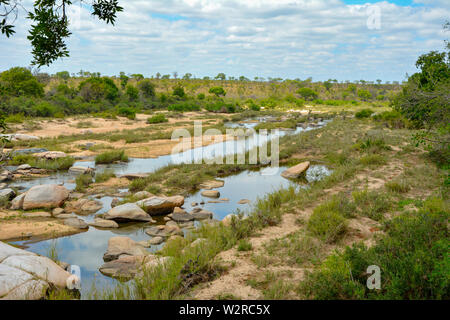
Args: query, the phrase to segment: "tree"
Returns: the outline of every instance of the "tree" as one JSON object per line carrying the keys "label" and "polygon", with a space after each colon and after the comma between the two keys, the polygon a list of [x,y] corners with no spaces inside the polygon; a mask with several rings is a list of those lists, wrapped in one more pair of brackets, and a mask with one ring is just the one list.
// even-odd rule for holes
{"label": "tree", "polygon": [[332,80],[327,80],[329,81],[326,81],[323,83],[325,88],[326,88],[327,92],[328,91],[332,88],[333,84],[332,85]]}
{"label": "tree", "polygon": [[226,80],[226,75],[223,73],[219,73],[215,78],[215,80],[222,80],[222,81]]}
{"label": "tree", "polygon": [[0,74],[0,86],[4,92],[8,95],[18,96],[22,95],[29,96],[43,96],[44,94],[43,86],[33,75],[30,70],[20,67],[14,67]]}
{"label": "tree", "polygon": [[416,64],[420,71],[409,77],[407,84],[403,87],[402,92],[397,95],[393,102],[394,108],[403,114],[406,118],[410,120],[415,127],[422,130],[415,137],[417,144],[424,144],[431,150],[434,157],[439,163],[448,165],[450,161],[450,67],[450,51],[441,53],[434,51],[419,57]]}
{"label": "tree", "polygon": [[306,87],[302,88],[301,88],[296,92],[299,94],[306,100],[313,100],[317,98],[318,97],[318,93],[310,88]]}
{"label": "tree", "polygon": [[357,92],[358,97],[365,101],[366,101],[372,98],[372,94],[368,90],[364,89],[359,89]]}
{"label": "tree", "polygon": [[126,86],[126,95],[127,95],[129,100],[132,101],[137,101],[139,98],[139,90],[135,87],[134,86],[129,84],[129,85]]}
{"label": "tree", "polygon": [[185,98],[186,95],[183,87],[181,86],[176,86],[173,90],[173,95],[176,96],[180,97],[181,98]]}
{"label": "tree", "polygon": [[139,81],[143,80],[144,79],[144,75],[142,74],[132,74],[131,77],[136,80]]}
{"label": "tree", "polygon": [[155,86],[150,80],[146,79],[144,80],[143,80],[138,83],[138,87],[141,92],[145,98],[151,98],[155,97]]}
{"label": "tree", "polygon": [[60,79],[65,81],[69,79],[70,77],[70,73],[67,71],[56,72],[56,77]]}
{"label": "tree", "polygon": [[96,77],[92,77],[87,79],[80,83],[79,88],[79,93],[87,102],[94,101],[98,101],[102,99],[106,99],[110,101],[114,101],[119,95],[119,90],[111,79],[106,77],[100,78]]}
{"label": "tree", "polygon": [[[33,10],[29,11],[27,17],[32,23],[29,32],[28,40],[31,42],[33,59],[30,64],[40,66],[49,65],[59,58],[70,56],[65,41],[71,34],[68,27],[68,21],[66,13],[68,7],[72,5],[75,1],[69,0],[35,0]],[[20,0],[0,0],[0,19],[0,32],[10,38],[15,32],[13,24],[19,13],[19,9],[23,8]],[[105,22],[114,25],[117,13],[123,11],[123,8],[119,6],[118,0],[91,0],[92,15]],[[83,2],[83,0],[79,0],[75,2]]]}
{"label": "tree", "polygon": [[191,73],[187,73],[183,76],[183,80],[190,80],[192,78],[192,74]]}
{"label": "tree", "polygon": [[120,72],[120,76],[119,77],[121,81],[121,87],[123,90],[127,86],[129,79],[128,75],[127,77],[124,72]]}
{"label": "tree", "polygon": [[216,95],[217,97],[221,96],[225,96],[226,94],[225,90],[221,87],[213,87],[209,89],[209,93]]}

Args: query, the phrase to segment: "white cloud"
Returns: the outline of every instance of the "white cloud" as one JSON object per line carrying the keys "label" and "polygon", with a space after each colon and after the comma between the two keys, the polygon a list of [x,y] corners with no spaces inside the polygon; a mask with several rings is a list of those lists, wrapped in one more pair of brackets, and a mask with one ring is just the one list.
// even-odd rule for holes
{"label": "white cloud", "polygon": [[[65,69],[74,72],[81,69],[101,72],[105,74],[117,74],[121,71],[132,73],[139,72],[147,75],[177,71],[180,75],[189,72],[198,76],[215,75],[220,72],[235,76],[248,76],[303,78],[312,76],[316,79],[336,78],[342,80],[369,79],[402,80],[405,73],[414,73],[414,63],[418,55],[431,50],[443,50],[443,40],[448,36],[442,30],[442,26],[450,15],[450,5],[443,1],[439,5],[428,6],[427,0],[420,0],[426,5],[418,7],[397,6],[386,1],[376,4],[380,7],[381,28],[372,30],[367,29],[367,5],[346,5],[338,0],[240,0],[120,0],[126,10],[119,14],[116,26],[107,25],[95,19],[83,8],[73,8],[70,13],[73,18],[80,17],[79,24],[75,18],[72,30],[73,34],[69,41],[70,57],[56,63],[43,71],[54,72]],[[29,45],[26,39],[28,25],[21,18],[17,23],[17,34],[11,39],[0,38],[0,70],[17,65],[27,65],[31,59]]]}

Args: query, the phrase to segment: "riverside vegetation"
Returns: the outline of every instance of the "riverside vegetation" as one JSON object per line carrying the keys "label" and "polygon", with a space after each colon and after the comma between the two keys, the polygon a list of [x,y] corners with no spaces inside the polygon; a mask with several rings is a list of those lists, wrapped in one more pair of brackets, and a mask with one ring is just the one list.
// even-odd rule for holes
{"label": "riverside vegetation", "polygon": [[[448,94],[449,83],[448,56],[431,53],[417,60],[422,70],[403,84],[344,83],[273,79],[269,81],[190,79],[145,79],[141,76],[99,77],[96,73],[71,76],[63,72],[54,76],[34,75],[22,68],[14,68],[0,74],[0,107],[5,115],[2,121],[5,132],[13,135],[4,137],[4,165],[26,165],[50,173],[70,169],[76,159],[90,158],[97,164],[124,163],[135,157],[154,157],[170,153],[171,130],[177,127],[193,130],[193,120],[203,120],[205,129],[214,128],[224,133],[228,122],[257,121],[256,129],[292,129],[324,119],[332,120],[325,126],[309,131],[283,136],[280,140],[281,165],[290,167],[305,161],[330,168],[331,174],[300,188],[290,186],[262,196],[246,214],[239,211],[220,222],[205,221],[184,236],[171,236],[154,256],[169,259],[158,265],[143,269],[139,276],[107,288],[91,287],[86,297],[93,299],[449,299],[448,168]],[[128,188],[130,192],[121,199],[121,204],[137,202],[137,192],[164,196],[192,194],[210,180],[264,167],[264,164],[244,165],[171,164],[128,180],[117,176],[113,171],[84,172],[75,179],[75,190],[83,196],[109,192],[109,188]],[[27,221],[25,210],[11,211],[11,201],[5,199],[0,224]],[[367,289],[367,267],[375,265],[382,269],[380,290]],[[50,159],[48,154],[14,154],[25,147],[60,151],[60,156]],[[57,289],[46,296],[51,299],[68,299],[67,291]],[[39,139],[14,139],[14,132],[41,134]],[[69,130],[64,135],[48,132],[52,124]],[[419,99],[425,94],[433,99],[432,106]],[[151,153],[160,146],[169,146],[162,154]],[[13,179],[34,178],[20,173]],[[57,252],[51,249],[51,257],[57,259]],[[98,123],[109,124],[108,130]]]}

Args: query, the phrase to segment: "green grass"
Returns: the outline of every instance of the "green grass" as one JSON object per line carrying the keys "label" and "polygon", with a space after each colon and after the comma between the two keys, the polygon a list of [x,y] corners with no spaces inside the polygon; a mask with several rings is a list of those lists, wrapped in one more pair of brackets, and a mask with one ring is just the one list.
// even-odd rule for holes
{"label": "green grass", "polygon": [[253,249],[252,245],[247,239],[243,239],[239,241],[238,245],[237,250],[241,252],[250,251]]}
{"label": "green grass", "polygon": [[127,156],[125,155],[125,151],[121,150],[113,150],[115,151],[111,151],[105,152],[100,154],[95,157],[95,163],[98,164],[109,164],[120,161],[121,162],[128,162],[129,160]]}
{"label": "green grass", "polygon": [[400,180],[398,181],[391,181],[386,183],[385,186],[389,191],[396,193],[406,193],[410,191],[411,190],[411,186],[404,180]]}
{"label": "green grass", "polygon": [[116,176],[113,170],[106,170],[100,173],[96,173],[95,177],[95,181],[96,183],[100,183],[105,182],[112,178]]}
{"label": "green grass", "polygon": [[74,164],[75,160],[73,157],[68,157],[60,158],[53,160],[42,159],[35,157],[31,155],[15,155],[9,162],[10,165],[16,166],[24,164],[28,164],[33,167],[43,169],[54,171],[63,170],[68,170]]}
{"label": "green grass", "polygon": [[334,243],[340,239],[346,232],[347,228],[347,222],[345,218],[339,213],[335,211],[325,210],[321,209],[316,211],[315,209],[309,220],[307,227],[310,232],[315,236],[319,238],[328,243]]}
{"label": "green grass", "polygon": [[75,190],[78,192],[84,192],[89,186],[89,185],[93,183],[93,179],[92,175],[88,174],[84,174],[77,176],[75,182],[76,182],[76,186]]}
{"label": "green grass", "polygon": [[147,123],[152,124],[154,124],[168,122],[168,120],[165,116],[164,114],[157,114],[147,119]]}

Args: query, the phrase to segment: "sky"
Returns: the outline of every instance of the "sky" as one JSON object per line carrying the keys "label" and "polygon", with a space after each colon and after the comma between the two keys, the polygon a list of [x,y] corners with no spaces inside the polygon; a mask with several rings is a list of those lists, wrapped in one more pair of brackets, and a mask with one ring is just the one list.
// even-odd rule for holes
{"label": "sky", "polygon": [[[51,73],[64,70],[74,73],[82,70],[100,73],[104,75],[117,75],[122,71],[128,74],[141,73],[148,77],[157,74],[190,73],[197,77],[214,76],[222,72],[229,76],[263,77],[301,79],[311,77],[316,81],[335,79],[342,81],[368,80],[399,81],[405,80],[406,74],[416,73],[415,62],[419,55],[433,50],[444,51],[444,39],[450,38],[449,33],[443,30],[444,23],[450,19],[450,0],[390,0],[384,1],[354,0],[127,0],[119,0],[119,4],[124,7],[124,11],[118,14],[116,25],[112,27],[90,15],[89,7],[76,4],[69,9],[72,35],[68,41],[70,57],[59,60],[49,67],[42,67],[40,71]],[[19,11],[19,17],[16,21],[16,34],[8,39],[0,33],[0,72],[15,66],[28,66],[32,60],[31,47],[26,37],[29,27],[25,11]],[[28,9],[32,8],[32,0],[22,0],[24,7]]]}

